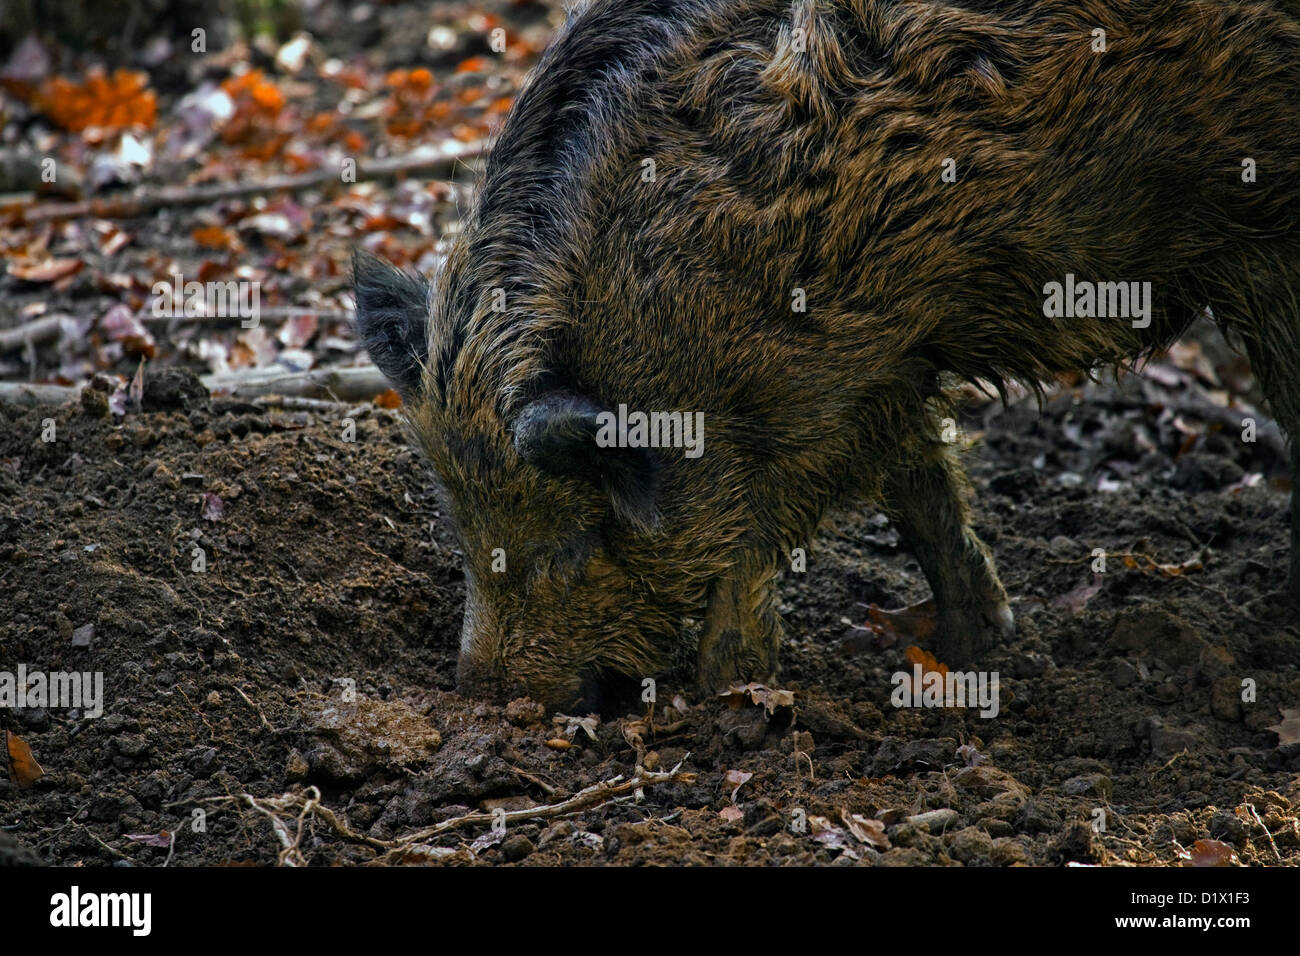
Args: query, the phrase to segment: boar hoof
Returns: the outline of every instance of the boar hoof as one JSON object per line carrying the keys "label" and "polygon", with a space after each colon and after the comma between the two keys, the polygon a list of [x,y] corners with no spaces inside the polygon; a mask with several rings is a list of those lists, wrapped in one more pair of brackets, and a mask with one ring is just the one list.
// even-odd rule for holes
{"label": "boar hoof", "polygon": [[948,665],[972,663],[982,653],[999,642],[1015,636],[1014,615],[1005,597],[999,600],[982,606],[965,605],[940,613],[937,625],[937,657]]}
{"label": "boar hoof", "polygon": [[1011,639],[1015,634],[1015,617],[1008,603],[1004,601],[995,608],[991,622],[1003,639]]}
{"label": "boar hoof", "polygon": [[733,683],[761,682],[771,681],[775,676],[775,655],[766,642],[747,641],[739,630],[727,629],[713,636],[707,653],[701,656],[697,670],[697,690],[704,695],[721,692]]}

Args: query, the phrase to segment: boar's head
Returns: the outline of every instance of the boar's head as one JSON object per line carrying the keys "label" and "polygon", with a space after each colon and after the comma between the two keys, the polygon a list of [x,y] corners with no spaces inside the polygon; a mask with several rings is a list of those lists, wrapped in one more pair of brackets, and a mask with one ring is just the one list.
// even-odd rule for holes
{"label": "boar's head", "polygon": [[551,375],[535,375],[514,383],[505,369],[530,347],[522,337],[503,337],[452,314],[451,295],[433,294],[424,280],[360,252],[353,260],[358,329],[372,359],[401,392],[412,440],[430,461],[463,552],[467,598],[460,647],[458,685],[462,691],[506,699],[523,693],[552,707],[597,706],[612,677],[641,677],[659,669],[689,607],[673,601],[664,582],[672,562],[664,552],[657,499],[659,468],[646,449],[601,447],[595,441],[602,404]]}

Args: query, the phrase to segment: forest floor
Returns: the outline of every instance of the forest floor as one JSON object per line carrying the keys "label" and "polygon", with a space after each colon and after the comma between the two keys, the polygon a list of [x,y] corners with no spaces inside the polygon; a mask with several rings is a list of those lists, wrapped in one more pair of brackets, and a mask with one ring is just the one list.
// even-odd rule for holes
{"label": "forest floor", "polygon": [[[866,622],[930,596],[924,578],[886,519],[870,508],[838,511],[811,545],[806,569],[780,581],[787,640],[777,687],[700,699],[683,672],[659,677],[655,710],[557,716],[524,699],[501,706],[457,695],[454,677],[465,585],[459,558],[422,463],[406,444],[392,396],[308,403],[208,390],[198,377],[345,367],[365,362],[348,325],[347,257],[354,243],[429,272],[469,194],[446,174],[246,195],[48,219],[0,210],[0,243],[10,267],[0,279],[0,334],[51,319],[39,333],[0,349],[0,380],[94,385],[64,405],[0,402],[0,704],[5,671],[102,673],[103,715],[49,706],[0,707],[11,772],[0,776],[0,860],[96,865],[347,863],[1060,865],[1064,864],[1271,865],[1300,864],[1300,628],[1284,602],[1291,493],[1279,434],[1259,402],[1248,368],[1205,322],[1177,347],[1116,382],[1061,381],[1043,405],[1019,395],[1006,406],[972,394],[963,419],[977,530],[992,549],[1017,614],[1017,635],[979,662],[1000,677],[1000,710],[893,707],[894,675],[913,671],[906,634]],[[347,156],[403,156],[430,142],[470,161],[555,25],[556,10],[534,4],[440,5],[438,23],[413,6],[366,7],[371,19],[349,24],[346,3],[317,6],[307,51],[241,48],[192,60],[173,50],[148,72],[159,119],[133,140],[65,129],[36,90],[79,65],[54,58],[5,95],[7,149],[52,151],[83,183],[40,203],[86,201],[102,176],[189,188],[303,173]],[[256,282],[270,318],[251,330],[219,316],[158,319],[153,286],[175,274]],[[508,52],[492,54],[486,36],[505,25]],[[1240,440],[1245,417],[1257,421],[1256,441]],[[145,107],[123,87],[127,112]]]}

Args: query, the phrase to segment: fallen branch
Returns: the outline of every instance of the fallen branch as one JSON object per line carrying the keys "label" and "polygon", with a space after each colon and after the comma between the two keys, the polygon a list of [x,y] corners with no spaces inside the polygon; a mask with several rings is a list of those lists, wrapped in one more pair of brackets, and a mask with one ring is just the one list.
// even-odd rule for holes
{"label": "fallen branch", "polygon": [[253,398],[253,404],[269,408],[278,408],[289,411],[335,412],[350,407],[351,403],[334,401],[325,399],[316,399],[276,395]]}
{"label": "fallen branch", "polygon": [[[331,307],[314,308],[301,306],[260,306],[257,311],[257,319],[287,319],[303,316],[313,316],[319,319],[329,321],[351,321],[355,314],[349,310]],[[156,315],[148,308],[135,313],[135,318],[144,322],[160,324],[180,324],[230,322],[243,322],[248,320],[248,316],[236,314],[185,314],[177,316]],[[0,338],[0,346],[4,342]]]}
{"label": "fallen branch", "polygon": [[237,398],[251,398],[270,395],[275,395],[349,402],[368,400],[388,390],[392,385],[374,365],[339,369],[320,369],[297,373],[263,369],[203,377],[202,382],[211,393],[225,393]]}
{"label": "fallen branch", "polygon": [[[298,399],[310,399],[346,404],[368,401],[392,387],[374,365],[335,369],[319,369],[303,372],[261,369],[203,376],[201,380],[210,393],[249,399],[275,395]],[[0,382],[0,400],[26,407],[56,406],[77,399],[83,387],[17,382]],[[286,402],[285,408],[294,404]]]}
{"label": "fallen branch", "polygon": [[[142,216],[160,208],[195,206],[278,191],[294,191],[344,182],[340,170],[335,168],[322,168],[305,173],[279,176],[259,181],[243,181],[210,185],[164,187],[154,190],[143,190],[129,196],[60,203],[42,203],[11,208],[13,213],[27,224],[62,219],[92,217],[108,219]],[[364,160],[357,163],[355,181],[360,182],[400,175],[448,175],[458,164],[486,156],[487,146],[481,141],[465,144],[449,140],[440,147],[428,147],[400,157]]]}
{"label": "fallen branch", "polygon": [[81,391],[80,387],[18,382],[0,382],[0,400],[23,407],[57,406],[76,399]]}
{"label": "fallen branch", "polygon": [[[551,804],[502,813],[475,812],[452,818],[394,840],[382,840],[355,832],[320,802],[320,793],[316,787],[308,787],[305,794],[286,793],[273,798],[256,798],[249,794],[208,798],[205,803],[242,805],[250,808],[269,818],[279,846],[279,865],[300,866],[307,864],[299,849],[304,821],[309,815],[319,819],[336,835],[347,841],[386,851],[379,862],[397,863],[417,849],[418,845],[436,836],[473,824],[492,824],[551,819],[593,807],[627,793],[638,791],[648,786],[667,783],[694,783],[696,773],[680,770],[687,754],[670,771],[658,772],[640,769],[628,780],[620,775],[588,787],[570,797]],[[291,833],[285,817],[296,814],[296,832]]]}
{"label": "fallen branch", "polygon": [[63,316],[53,315],[40,318],[14,328],[0,330],[0,352],[21,347],[27,344],[36,344],[58,337]]}
{"label": "fallen branch", "polygon": [[418,844],[450,831],[467,825],[498,822],[507,824],[521,821],[551,819],[604,803],[620,795],[636,791],[650,785],[668,783],[694,783],[696,773],[679,770],[690,754],[686,754],[671,770],[660,772],[640,769],[628,780],[620,775],[588,787],[568,798],[552,804],[501,813],[476,812],[454,817],[406,836],[399,841],[386,841],[392,848],[383,858],[388,862],[397,862]]}

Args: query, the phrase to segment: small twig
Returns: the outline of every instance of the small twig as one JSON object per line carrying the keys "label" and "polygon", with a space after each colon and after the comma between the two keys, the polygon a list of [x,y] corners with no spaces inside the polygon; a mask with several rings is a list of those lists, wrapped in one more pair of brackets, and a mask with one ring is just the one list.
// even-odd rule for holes
{"label": "small twig", "polygon": [[75,821],[73,825],[79,828],[94,840],[98,844],[103,848],[118,857],[129,862],[135,862],[132,858],[104,841],[85,825]]}
{"label": "small twig", "polygon": [[[280,865],[291,866],[307,865],[299,847],[304,822],[310,817],[320,818],[338,837],[387,852],[380,858],[381,862],[398,862],[419,844],[439,835],[470,824],[550,819],[593,807],[650,785],[666,783],[693,783],[697,777],[695,773],[680,770],[682,764],[689,756],[689,752],[670,771],[662,772],[640,770],[626,781],[621,775],[598,783],[555,803],[498,814],[475,812],[452,818],[395,840],[382,840],[357,833],[348,827],[330,810],[320,803],[320,792],[314,787],[309,787],[306,795],[289,793],[273,798],[256,798],[249,794],[207,798],[203,803],[222,804],[228,803],[250,807],[270,819],[280,847]],[[296,835],[290,833],[288,825],[280,814],[297,813],[298,825]]]}
{"label": "small twig", "polygon": [[511,766],[508,768],[523,780],[536,786],[542,790],[549,797],[553,797],[561,791],[536,776],[516,767]]}
{"label": "small twig", "polygon": [[[298,847],[298,841],[290,835],[288,825],[271,809],[265,806],[250,794],[243,794],[242,798],[248,806],[267,817],[271,821],[274,832],[281,846],[278,856],[278,861],[281,866],[295,867],[307,865]],[[301,816],[299,822],[299,838],[301,835]]]}
{"label": "small twig", "polygon": [[350,403],[346,402],[339,402],[323,399],[316,399],[288,396],[263,396],[254,399],[253,404],[268,407],[277,407],[292,411],[313,411],[322,412],[335,411],[349,407]]}
{"label": "small twig", "polygon": [[[686,754],[671,770],[663,772],[640,770],[631,778],[626,780],[620,775],[588,787],[566,799],[555,803],[498,814],[496,820],[504,823],[555,818],[607,802],[623,794],[636,791],[650,785],[676,782],[693,783],[697,774],[680,770],[681,765],[690,755]],[[414,845],[463,826],[479,823],[494,823],[493,813],[475,812],[442,821],[435,825],[408,835],[400,841],[393,841],[394,848],[384,857],[389,861],[397,860],[410,851]]]}
{"label": "small twig", "polygon": [[250,708],[256,712],[264,727],[270,731],[275,729],[270,725],[260,707],[251,700],[239,686],[232,684],[232,688]]}
{"label": "small twig", "polygon": [[1264,831],[1267,837],[1273,852],[1277,860],[1281,861],[1282,857],[1277,847],[1273,836],[1268,828],[1264,823],[1253,804],[1248,803],[1243,805],[1250,811],[1255,820]]}

